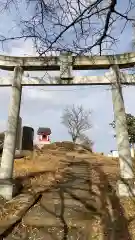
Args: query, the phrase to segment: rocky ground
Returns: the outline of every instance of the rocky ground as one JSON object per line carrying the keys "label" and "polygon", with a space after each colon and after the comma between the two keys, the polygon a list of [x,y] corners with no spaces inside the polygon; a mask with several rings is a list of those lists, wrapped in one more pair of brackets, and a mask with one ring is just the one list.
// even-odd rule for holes
{"label": "rocky ground", "polygon": [[58,143],[45,147],[42,151],[36,150],[32,154],[24,158],[15,160],[15,165],[14,178],[22,186],[18,195],[8,202],[1,198],[0,205],[0,239],[11,240],[19,239],[26,240],[74,240],[126,240],[135,239],[134,230],[135,219],[134,218],[134,199],[125,198],[119,199],[116,189],[116,182],[118,179],[118,159],[113,159],[105,157],[99,154],[94,154],[80,146],[74,146],[70,143]]}

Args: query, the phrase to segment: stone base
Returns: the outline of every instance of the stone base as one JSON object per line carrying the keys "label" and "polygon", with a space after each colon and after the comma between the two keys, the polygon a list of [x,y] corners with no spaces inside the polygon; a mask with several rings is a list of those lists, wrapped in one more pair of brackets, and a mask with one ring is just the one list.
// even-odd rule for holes
{"label": "stone base", "polygon": [[11,180],[6,180],[0,179],[0,196],[1,196],[5,199],[7,200],[11,200],[13,197],[17,195],[21,188],[22,187],[21,184],[18,183],[18,182]]}
{"label": "stone base", "polygon": [[23,151],[21,150],[16,150],[15,153],[15,157],[14,158],[16,159],[25,157],[24,156]]}
{"label": "stone base", "polygon": [[15,151],[15,155],[17,155],[22,154],[22,150],[20,150],[16,149]]}
{"label": "stone base", "polygon": [[3,198],[7,200],[11,200],[13,196],[13,185],[11,181],[7,180],[1,180],[0,178],[0,194]]}
{"label": "stone base", "polygon": [[135,182],[132,184],[131,185],[127,183],[127,184],[123,182],[119,181],[117,184],[117,189],[118,193],[117,193],[119,197],[134,197],[135,195]]}

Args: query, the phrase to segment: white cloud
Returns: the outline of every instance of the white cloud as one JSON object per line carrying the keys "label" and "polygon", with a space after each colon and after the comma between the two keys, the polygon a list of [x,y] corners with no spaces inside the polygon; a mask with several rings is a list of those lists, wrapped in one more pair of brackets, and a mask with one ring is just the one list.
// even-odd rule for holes
{"label": "white cloud", "polygon": [[0,132],[1,132],[5,131],[6,127],[6,121],[4,120],[0,120]]}
{"label": "white cloud", "polygon": [[32,39],[27,39],[25,42],[24,40],[16,41],[12,42],[12,46],[8,52],[8,55],[15,56],[33,56],[37,55],[36,51],[33,45]]}
{"label": "white cloud", "polygon": [[45,88],[39,89],[39,90],[35,87],[31,88],[33,87],[26,87],[25,92],[24,90],[25,99],[29,99],[27,100],[31,99],[32,100],[37,99],[42,101],[47,99],[48,100],[54,101],[51,92],[45,90]]}

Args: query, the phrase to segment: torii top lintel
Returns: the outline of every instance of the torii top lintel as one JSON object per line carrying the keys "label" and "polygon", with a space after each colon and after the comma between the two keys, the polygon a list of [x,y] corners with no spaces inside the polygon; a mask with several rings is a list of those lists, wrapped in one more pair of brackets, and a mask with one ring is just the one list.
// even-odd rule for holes
{"label": "torii top lintel", "polygon": [[[135,64],[135,52],[131,52],[133,53],[127,53],[114,55],[90,56],[72,56],[72,66],[73,70],[85,70],[104,69],[109,69],[111,65],[118,64],[120,69],[125,68],[130,68],[134,66]],[[31,71],[35,71],[39,70],[42,71],[46,70],[47,71],[51,71],[60,70],[60,58],[57,56],[36,57],[20,57],[0,55],[0,69],[13,71],[15,66],[21,66],[24,70]]]}

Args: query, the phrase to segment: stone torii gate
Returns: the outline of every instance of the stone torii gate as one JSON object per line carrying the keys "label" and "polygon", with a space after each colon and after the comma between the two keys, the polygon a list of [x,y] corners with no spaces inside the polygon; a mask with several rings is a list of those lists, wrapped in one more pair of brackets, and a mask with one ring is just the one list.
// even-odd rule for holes
{"label": "stone torii gate", "polygon": [[[0,86],[11,86],[12,90],[9,108],[7,128],[4,144],[0,170],[0,194],[7,199],[11,199],[13,195],[13,183],[12,183],[14,159],[17,133],[17,125],[19,116],[21,100],[22,88],[24,86],[30,86],[61,85],[111,85],[114,114],[114,118],[116,122],[116,132],[117,146],[119,154],[120,176],[118,183],[118,194],[121,196],[129,196],[135,194],[134,178],[128,134],[126,122],[126,117],[123,97],[122,92],[121,84],[126,84],[135,85],[135,76],[123,73],[118,69],[134,67],[135,63],[135,53],[128,53],[119,55],[95,56],[92,57],[88,56],[73,56],[67,53],[64,53],[59,56],[37,57],[20,57],[0,56],[0,69],[11,71],[14,71],[14,79],[0,78]],[[60,77],[55,77],[51,79],[51,83],[34,78],[27,78],[23,76],[23,71],[53,71],[60,70]],[[110,69],[104,76],[89,76],[77,77],[72,75],[72,70],[91,70],[94,69]]]}

